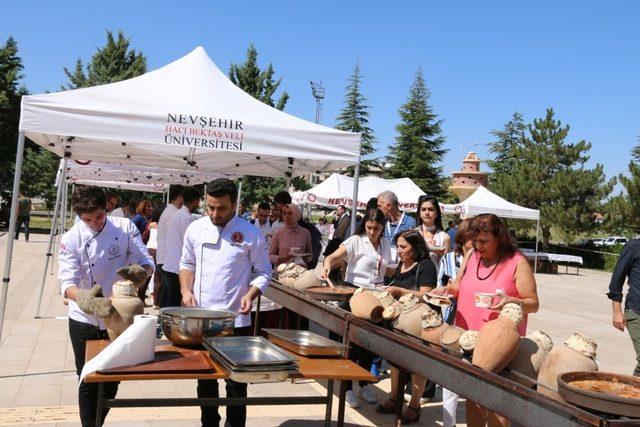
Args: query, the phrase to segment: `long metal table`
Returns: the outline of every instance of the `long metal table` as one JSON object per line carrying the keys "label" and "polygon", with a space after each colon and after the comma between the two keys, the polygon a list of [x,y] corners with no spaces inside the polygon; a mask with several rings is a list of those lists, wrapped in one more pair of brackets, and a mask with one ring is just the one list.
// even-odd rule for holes
{"label": "long metal table", "polygon": [[[413,337],[386,329],[356,317],[347,312],[320,301],[315,300],[276,281],[272,281],[263,294],[268,298],[301,315],[329,330],[343,336],[345,344],[354,343],[371,351],[404,370],[424,376],[465,398],[472,400],[524,426],[606,426],[639,425],[637,421],[609,420],[564,402],[554,400],[520,384],[472,365],[448,354],[441,350]],[[344,405],[344,395],[346,391],[342,381],[340,391],[340,405]]]}

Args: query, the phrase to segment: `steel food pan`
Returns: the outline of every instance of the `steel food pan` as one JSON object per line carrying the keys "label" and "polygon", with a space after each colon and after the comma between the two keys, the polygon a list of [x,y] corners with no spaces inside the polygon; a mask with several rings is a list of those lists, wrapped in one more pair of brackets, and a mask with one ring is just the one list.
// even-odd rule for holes
{"label": "steel food pan", "polygon": [[244,367],[240,369],[236,366],[234,366],[229,363],[223,358],[213,351],[211,351],[209,355],[221,364],[225,369],[229,371],[229,378],[234,381],[241,383],[257,383],[280,382],[286,380],[292,372],[296,371],[296,367],[293,365],[264,366]]}
{"label": "steel food pan", "polygon": [[213,350],[231,364],[235,366],[268,365],[284,365],[293,363],[295,359],[264,338],[262,337],[250,337],[238,336],[236,337],[223,337],[205,338],[204,341],[209,349]]}
{"label": "steel food pan", "polygon": [[345,352],[345,347],[340,343],[308,331],[277,329],[263,329],[267,334],[270,341],[279,346],[300,355],[309,356],[340,357],[344,356]]}

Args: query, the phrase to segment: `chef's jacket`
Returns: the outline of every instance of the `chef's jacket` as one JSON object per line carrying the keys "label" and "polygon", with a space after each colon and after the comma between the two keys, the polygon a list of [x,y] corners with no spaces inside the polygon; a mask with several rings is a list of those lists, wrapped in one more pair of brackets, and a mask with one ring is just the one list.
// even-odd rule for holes
{"label": "chef's jacket", "polygon": [[158,221],[157,244],[156,261],[158,265],[163,265],[164,263],[167,250],[167,238],[168,224],[171,218],[178,210],[173,204],[169,203],[162,212]]}
{"label": "chef's jacket", "polygon": [[181,255],[184,237],[187,228],[195,219],[191,214],[189,210],[186,206],[182,206],[171,217],[167,224],[166,237],[166,248],[162,270],[175,274],[179,274]]}
{"label": "chef's jacket", "polygon": [[[233,217],[224,227],[216,227],[207,216],[190,223],[185,234],[179,270],[189,270],[194,272],[193,294],[199,307],[215,309],[221,309],[237,312],[240,307],[241,298],[246,294],[251,286],[256,286],[262,293],[269,284],[272,272],[266,240],[260,231],[250,223],[237,216]],[[239,327],[250,326],[251,321],[250,315],[238,315],[234,326]]]}
{"label": "chef's jacket", "polygon": [[[63,235],[59,248],[58,262],[59,266],[58,278],[61,282],[61,291],[64,296],[68,287],[75,286],[81,289],[90,289],[96,284],[101,285],[105,297],[111,296],[113,283],[123,279],[115,273],[121,267],[136,263],[140,265],[148,265],[154,268],[153,260],[141,239],[140,233],[136,226],[127,218],[109,216],[103,229],[98,232],[91,230],[83,221],[79,222]],[[79,308],[75,301],[69,300],[68,305],[69,317],[77,321],[100,326],[101,330],[105,328],[102,320],[93,315],[85,313]]]}

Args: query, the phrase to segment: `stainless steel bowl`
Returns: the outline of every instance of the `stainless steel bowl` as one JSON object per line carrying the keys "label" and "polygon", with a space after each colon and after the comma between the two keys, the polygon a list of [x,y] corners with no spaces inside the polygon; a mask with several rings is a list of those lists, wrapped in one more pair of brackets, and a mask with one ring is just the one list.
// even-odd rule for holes
{"label": "stainless steel bowl", "polygon": [[223,310],[214,310],[191,307],[165,307],[160,310],[160,318],[164,335],[174,344],[190,346],[201,345],[203,337],[229,336],[233,334],[235,319],[238,314],[234,312]]}

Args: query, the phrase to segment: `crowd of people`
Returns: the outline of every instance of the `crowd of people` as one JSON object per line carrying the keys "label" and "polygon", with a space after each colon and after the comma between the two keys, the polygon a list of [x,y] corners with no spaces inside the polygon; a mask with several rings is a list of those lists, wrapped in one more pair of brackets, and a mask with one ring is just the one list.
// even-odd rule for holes
{"label": "crowd of people", "polygon": [[[280,264],[293,262],[312,270],[319,264],[318,275],[335,283],[358,287],[381,286],[397,298],[409,293],[419,298],[429,292],[450,295],[454,303],[441,313],[444,321],[468,330],[478,330],[487,322],[497,317],[499,311],[507,302],[520,305],[526,315],[518,331],[525,336],[527,324],[526,316],[536,312],[539,306],[534,275],[526,258],[519,252],[505,223],[490,213],[450,224],[444,229],[438,200],[421,195],[415,212],[401,212],[396,194],[386,191],[368,202],[365,212],[356,218],[355,232],[351,234],[351,212],[340,205],[331,220],[323,215],[316,225],[304,218],[300,208],[291,202],[291,195],[283,190],[271,200],[259,203],[249,212],[236,212],[237,188],[231,180],[217,179],[206,186],[204,217],[194,215],[201,206],[204,196],[194,187],[170,186],[166,208],[145,200],[120,204],[118,196],[95,187],[77,187],[71,201],[80,221],[62,237],[59,277],[65,297],[69,299],[69,331],[79,375],[83,366],[86,340],[105,338],[103,316],[116,271],[125,266],[139,285],[142,299],[153,275],[153,304],[158,307],[183,306],[201,306],[231,310],[239,313],[234,334],[249,335],[255,320],[253,300],[269,285],[273,269]],[[377,412],[392,413],[402,396],[398,395],[399,370],[391,365],[392,394],[380,403],[367,382],[357,383],[348,389],[346,398],[348,406],[357,407],[361,400],[376,405]],[[420,420],[422,402],[434,396],[436,385],[423,376],[412,374],[407,389],[410,398],[403,415],[403,423],[409,424]],[[80,415],[84,426],[95,422],[96,385],[82,383],[79,390]],[[263,297],[261,301],[261,327],[275,327],[286,309]],[[381,359],[364,348],[354,346],[349,356],[365,369],[380,373]],[[466,417],[485,420],[492,425],[506,424],[507,420],[468,400]],[[443,389],[444,426],[456,424],[457,395]],[[200,380],[196,389],[199,397],[218,397],[218,383],[212,380]],[[496,293],[500,297],[491,308],[477,307],[474,303],[475,292]],[[228,407],[227,420],[230,425],[245,425],[246,407]],[[216,407],[202,407],[202,425],[216,425],[221,420]],[[228,397],[246,397],[247,386],[228,380],[226,385]],[[105,397],[115,397],[117,382],[105,385]],[[347,302],[341,308],[351,310]]]}

